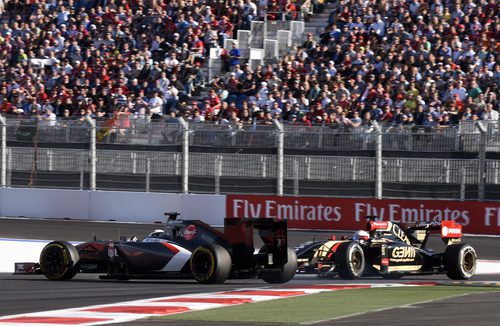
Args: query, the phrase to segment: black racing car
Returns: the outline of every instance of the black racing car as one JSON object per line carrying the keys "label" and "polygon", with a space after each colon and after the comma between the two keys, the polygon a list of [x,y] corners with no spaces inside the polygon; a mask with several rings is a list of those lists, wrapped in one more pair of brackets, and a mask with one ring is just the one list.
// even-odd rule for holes
{"label": "black racing car", "polygon": [[[429,222],[420,222],[406,228],[397,223],[386,221],[378,221],[376,217],[369,216],[366,231],[358,231],[352,239],[313,241],[306,242],[295,248],[298,264],[298,273],[316,273],[321,277],[338,275],[341,279],[353,279],[363,276],[379,275],[388,279],[396,279],[409,274],[436,274],[445,273],[450,279],[468,279],[474,276],[476,269],[477,253],[471,245],[461,243],[462,227],[453,221]],[[426,246],[430,233],[441,230],[441,237],[447,247],[443,253],[437,253]]]}
{"label": "black racing car", "polygon": [[[177,220],[178,213],[167,213],[169,217],[164,230],[157,230],[139,241],[135,238],[115,241],[96,240],[79,244],[75,246],[65,241],[54,241],[46,245],[40,255],[40,263],[15,263],[15,274],[44,274],[49,280],[69,280],[79,273],[101,273],[101,278],[114,279],[147,278],[193,278],[202,283],[221,283],[230,278],[253,278],[258,277],[270,283],[283,283],[289,281],[295,274],[297,267],[295,252],[287,246],[287,222],[268,218],[248,219],[225,218],[224,233],[199,220]],[[253,230],[257,229],[265,245],[255,254]]]}

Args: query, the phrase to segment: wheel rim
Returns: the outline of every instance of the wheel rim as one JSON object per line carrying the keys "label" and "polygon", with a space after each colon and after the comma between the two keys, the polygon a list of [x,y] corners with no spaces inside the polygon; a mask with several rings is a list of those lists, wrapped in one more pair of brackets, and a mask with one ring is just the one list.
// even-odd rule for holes
{"label": "wheel rim", "polygon": [[353,253],[351,261],[351,264],[353,269],[356,273],[360,271],[362,267],[362,256],[360,251],[356,250]]}
{"label": "wheel rim", "polygon": [[197,273],[205,274],[209,269],[209,261],[207,256],[205,255],[199,255],[196,260],[195,264],[195,268]]}
{"label": "wheel rim", "polygon": [[66,267],[67,260],[64,254],[64,250],[53,248],[55,249],[49,249],[44,258],[44,270],[46,274],[51,275],[58,275],[62,273]]}
{"label": "wheel rim", "polygon": [[192,268],[192,272],[196,279],[203,279],[207,278],[212,274],[213,270],[213,260],[210,254],[206,252],[202,251],[198,251],[200,252],[197,252],[191,268]]}
{"label": "wheel rim", "polygon": [[472,273],[475,267],[475,259],[473,252],[472,253],[469,249],[468,251],[464,252],[463,259],[462,267],[465,273]]}

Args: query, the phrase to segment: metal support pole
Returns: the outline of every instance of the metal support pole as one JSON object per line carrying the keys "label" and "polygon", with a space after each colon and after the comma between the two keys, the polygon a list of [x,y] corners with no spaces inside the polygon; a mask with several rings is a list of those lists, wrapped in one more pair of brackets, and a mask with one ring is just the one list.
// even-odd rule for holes
{"label": "metal support pole", "polygon": [[374,127],[375,137],[375,156],[376,154],[375,161],[375,199],[382,199],[382,193],[383,189],[382,188],[383,176],[382,153],[382,130],[380,126],[376,121],[371,121]]}
{"label": "metal support pole", "polygon": [[215,194],[220,194],[220,181],[222,174],[222,159],[221,155],[217,155],[216,159],[215,160],[215,167],[214,165],[215,172],[214,170],[215,178]]}
{"label": "metal support pole", "polygon": [[479,175],[478,196],[478,200],[482,202],[485,198],[486,171],[486,127],[478,120],[475,125],[481,134],[480,136],[479,157]]}
{"label": "metal support pole", "polygon": [[0,184],[1,188],[6,187],[7,175],[7,145],[6,147],[7,141],[6,123],[6,119],[4,116],[0,115],[1,141],[1,159],[0,157],[1,163],[1,169]]}
{"label": "metal support pole", "polygon": [[130,153],[132,164],[132,174],[136,174],[137,172],[137,152],[132,152]]}
{"label": "metal support pole", "polygon": [[178,119],[182,127],[182,159],[183,165],[182,174],[182,192],[187,194],[189,189],[189,155],[189,126],[187,122],[181,117]]}
{"label": "metal support pole", "polygon": [[299,179],[300,181],[299,174],[299,163],[297,159],[296,158],[293,162],[293,188],[294,194],[295,196],[299,196]]}
{"label": "metal support pole", "polygon": [[146,192],[148,192],[150,191],[150,187],[151,169],[151,159],[149,156],[146,160],[146,172],[145,170],[146,178]]}
{"label": "metal support pole", "polygon": [[284,166],[284,129],[282,124],[277,120],[272,120],[276,126],[278,133],[277,146],[278,144],[277,153],[277,196],[283,196]]}
{"label": "metal support pole", "polygon": [[262,170],[261,168],[262,174],[262,178],[266,178],[267,176],[267,159],[265,155],[261,155],[261,162]]}
{"label": "metal support pole", "polygon": [[7,185],[5,186],[10,187],[12,184],[12,150],[11,148],[7,148],[7,173],[8,171],[7,180]]}
{"label": "metal support pole", "polygon": [[49,171],[53,171],[53,157],[54,155],[52,149],[48,148],[46,152],[48,161],[48,169]]}
{"label": "metal support pole", "polygon": [[466,174],[465,176],[466,171],[465,167],[461,167],[460,174],[460,201],[464,201],[465,200],[466,184]]}
{"label": "metal support pole", "polygon": [[310,156],[306,156],[305,161],[306,170],[305,173],[305,179],[310,180],[311,178],[311,158]]}
{"label": "metal support pole", "polygon": [[80,155],[80,182],[79,187],[80,185],[80,190],[83,190],[84,188],[85,169],[85,162],[86,160],[84,156],[83,151]]}
{"label": "metal support pole", "polygon": [[86,119],[90,126],[90,181],[90,190],[95,192],[96,188],[96,162],[97,158],[96,153],[96,125],[95,120],[89,117],[86,118]]}

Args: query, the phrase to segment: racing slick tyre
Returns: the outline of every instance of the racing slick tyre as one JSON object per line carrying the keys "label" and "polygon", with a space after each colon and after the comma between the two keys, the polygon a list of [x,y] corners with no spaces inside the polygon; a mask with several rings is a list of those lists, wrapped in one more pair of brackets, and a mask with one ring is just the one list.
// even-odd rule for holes
{"label": "racing slick tyre", "polygon": [[337,270],[340,278],[345,279],[355,279],[361,277],[364,271],[365,267],[365,258],[363,250],[359,243],[355,242],[343,242],[338,248],[334,255],[334,261],[337,267]]}
{"label": "racing slick tyre", "polygon": [[55,241],[46,245],[43,249],[40,255],[40,266],[43,273],[49,280],[70,280],[77,274],[78,270],[79,253],[77,249],[71,244],[65,241]]}
{"label": "racing slick tyre", "polygon": [[232,261],[230,255],[226,249],[219,245],[215,244],[206,245],[196,248],[191,257],[190,262],[190,266],[193,277],[200,283],[207,284],[223,283],[229,276],[232,268]]}
{"label": "racing slick tyre", "polygon": [[447,273],[446,273],[449,278],[455,280],[463,280],[468,279],[474,276],[476,271],[477,263],[477,256],[476,252],[473,247],[467,244],[452,244],[447,247],[444,254],[444,262]]}
{"label": "racing slick tyre", "polygon": [[[297,270],[298,265],[295,251],[289,247],[287,247],[287,263],[284,265],[282,270],[278,271],[263,271],[259,277],[268,283],[275,284],[279,284],[287,282],[293,278]],[[267,253],[267,249],[264,245],[259,251],[259,253]]]}

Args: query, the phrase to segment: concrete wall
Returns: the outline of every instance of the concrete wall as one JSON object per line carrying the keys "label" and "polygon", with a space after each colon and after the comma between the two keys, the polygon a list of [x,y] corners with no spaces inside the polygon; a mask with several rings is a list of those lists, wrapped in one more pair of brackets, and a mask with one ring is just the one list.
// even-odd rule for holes
{"label": "concrete wall", "polygon": [[4,188],[0,190],[0,216],[13,217],[54,218],[58,219],[62,218],[104,221],[110,220],[132,222],[165,222],[164,212],[176,211],[181,213],[183,219],[199,219],[212,225],[223,225],[223,220],[225,216],[226,196],[216,195],[181,194],[148,193],[142,192],[85,191],[71,190],[48,189]]}

